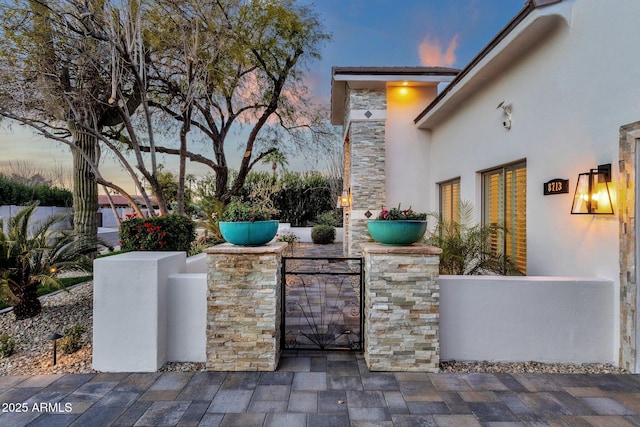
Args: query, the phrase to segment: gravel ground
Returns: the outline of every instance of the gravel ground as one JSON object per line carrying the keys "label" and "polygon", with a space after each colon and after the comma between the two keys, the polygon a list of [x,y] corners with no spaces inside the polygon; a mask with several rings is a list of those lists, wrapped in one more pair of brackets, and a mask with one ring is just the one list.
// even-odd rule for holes
{"label": "gravel ground", "polygon": [[[6,333],[16,341],[16,349],[14,354],[6,358],[0,360],[0,375],[30,375],[60,373],[81,373],[96,372],[91,369],[92,306],[93,300],[93,291],[92,282],[86,282],[48,296],[41,299],[43,307],[41,312],[38,316],[25,320],[17,321],[11,310],[0,315],[0,333]],[[65,329],[78,323],[84,325],[88,330],[83,336],[83,347],[77,352],[67,356],[58,350],[57,364],[53,367],[53,343],[47,339],[54,332],[64,335]]]}
{"label": "gravel ground", "polygon": [[[91,366],[92,348],[91,344],[92,326],[93,282],[87,282],[42,298],[43,309],[41,314],[33,318],[17,322],[11,310],[0,314],[0,333],[7,333],[16,340],[16,352],[7,358],[0,359],[0,375],[31,375],[61,373],[88,373],[95,372]],[[441,363],[441,372],[462,373],[480,372],[491,373],[507,372],[512,373],[626,373],[626,371],[607,364],[586,364],[582,365],[548,364],[535,362],[515,363],[466,362],[449,361]],[[83,348],[70,356],[58,351],[57,363],[54,367],[52,361],[53,349],[52,342],[47,339],[52,332],[63,334],[65,329],[78,323],[88,328],[83,337]],[[168,363],[160,371],[192,371],[205,369],[203,363]]]}

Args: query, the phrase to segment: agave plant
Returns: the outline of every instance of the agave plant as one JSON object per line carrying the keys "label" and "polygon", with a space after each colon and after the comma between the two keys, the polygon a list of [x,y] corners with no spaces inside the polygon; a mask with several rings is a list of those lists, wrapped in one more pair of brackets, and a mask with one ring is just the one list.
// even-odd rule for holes
{"label": "agave plant", "polygon": [[38,224],[32,224],[32,219],[37,203],[23,209],[9,220],[6,233],[0,218],[0,293],[13,307],[16,319],[21,320],[38,315],[41,311],[41,305],[37,295],[38,284],[61,288],[62,284],[57,277],[62,271],[90,271],[92,266],[92,256],[95,252],[97,241],[93,239],[78,237],[71,231],[60,229],[60,223],[65,220],[65,215],[55,215]]}
{"label": "agave plant", "polygon": [[426,243],[433,246],[441,248],[443,252],[440,256],[440,274],[455,275],[481,275],[486,274],[517,275],[521,274],[513,262],[506,254],[496,251],[491,243],[496,241],[501,234],[508,232],[503,225],[495,224],[482,225],[478,224],[472,225],[475,217],[473,205],[467,201],[460,201],[457,217],[449,221],[445,220],[436,213],[429,214],[436,218],[436,225],[433,231],[429,232]]}

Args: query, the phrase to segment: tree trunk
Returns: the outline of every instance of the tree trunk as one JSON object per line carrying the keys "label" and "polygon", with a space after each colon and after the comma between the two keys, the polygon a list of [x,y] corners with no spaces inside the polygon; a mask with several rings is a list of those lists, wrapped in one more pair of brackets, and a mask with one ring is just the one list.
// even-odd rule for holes
{"label": "tree trunk", "polygon": [[28,285],[20,293],[16,295],[19,299],[18,303],[14,305],[13,310],[16,320],[24,320],[38,315],[41,311],[42,307],[37,294],[37,285]]}
{"label": "tree trunk", "polygon": [[[96,238],[98,233],[97,226],[98,196],[98,186],[93,172],[90,165],[78,151],[72,150],[74,170],[73,189],[74,221],[74,231],[81,236]],[[80,131],[71,123],[68,125],[72,132],[74,142],[96,165],[98,162],[98,143],[96,137],[85,132]]]}

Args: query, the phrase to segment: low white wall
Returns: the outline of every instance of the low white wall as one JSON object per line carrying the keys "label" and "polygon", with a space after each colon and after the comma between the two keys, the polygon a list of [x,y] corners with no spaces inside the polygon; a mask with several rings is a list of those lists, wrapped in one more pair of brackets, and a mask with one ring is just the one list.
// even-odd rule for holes
{"label": "low white wall", "polygon": [[186,266],[185,273],[207,273],[207,256],[204,252],[196,255],[186,258]]}
{"label": "low white wall", "polygon": [[[72,208],[45,206],[38,206],[33,214],[32,219],[31,227],[33,227],[39,223],[45,221],[51,216],[61,214],[68,215],[68,221],[63,223],[62,228],[72,229],[73,225],[71,221],[71,217],[73,210]],[[14,216],[27,206],[3,205],[0,208],[0,218],[2,218],[4,225],[4,229],[6,232],[9,219]]]}
{"label": "low white wall", "polygon": [[598,278],[465,276],[440,276],[440,313],[441,359],[465,361],[527,361],[577,363],[616,363],[616,351],[614,347],[615,315],[615,289],[612,281]]}
{"label": "low white wall", "polygon": [[[596,278],[469,276],[440,276],[440,356],[442,360],[479,361],[529,361],[569,363],[616,363],[615,332],[615,294],[613,281]],[[94,266],[94,369],[107,372],[156,371],[167,361],[184,362],[204,362],[206,358],[206,331],[207,293],[206,253],[186,259],[184,252],[131,252],[96,260]]]}
{"label": "low white wall", "polygon": [[[278,230],[278,234],[287,233],[292,233],[296,235],[301,243],[312,243],[311,233],[312,227],[292,227],[287,223],[280,223]],[[335,243],[342,242],[344,238],[344,229],[341,227],[336,227],[336,234]]]}
{"label": "low white wall", "polygon": [[93,368],[99,371],[110,372],[155,372],[166,362],[204,362],[206,358],[206,294],[207,290],[206,253],[186,259],[184,252],[131,252],[98,259],[94,262]]}
{"label": "low white wall", "polygon": [[168,277],[185,269],[185,252],[130,252],[109,257],[99,258],[94,261],[93,349],[93,368],[99,371],[118,372],[155,372],[167,361],[168,349],[168,309],[169,305],[168,284]]}
{"label": "low white wall", "polygon": [[206,331],[207,309],[207,273],[201,273],[174,274],[168,277],[168,298],[170,302],[167,309],[168,325],[168,339],[167,360],[174,362],[206,362]]}

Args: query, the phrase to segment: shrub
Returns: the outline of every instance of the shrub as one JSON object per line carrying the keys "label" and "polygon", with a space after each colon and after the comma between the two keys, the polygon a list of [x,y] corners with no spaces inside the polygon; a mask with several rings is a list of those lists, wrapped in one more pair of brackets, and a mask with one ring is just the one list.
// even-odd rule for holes
{"label": "shrub", "polygon": [[300,240],[298,236],[292,232],[283,232],[282,234],[278,235],[277,236],[276,241],[280,242],[284,242],[288,243],[288,249],[291,256],[295,255],[294,254],[294,248],[295,246],[299,241]]}
{"label": "shrub", "polygon": [[16,344],[14,339],[5,333],[0,336],[0,357],[8,357],[14,353]]}
{"label": "shrub", "polygon": [[221,221],[226,222],[250,222],[271,220],[272,216],[276,213],[276,211],[263,203],[258,202],[254,203],[247,201],[243,202],[239,199],[235,198],[232,202],[228,204],[222,216]]}
{"label": "shrub", "polygon": [[77,351],[82,347],[81,340],[82,336],[87,330],[86,326],[79,324],[75,324],[74,326],[65,330],[65,337],[61,339],[60,344],[60,349],[66,354],[71,354]]}
{"label": "shrub", "polygon": [[334,210],[332,211],[328,211],[321,214],[317,216],[316,220],[317,224],[328,225],[336,227],[342,227],[342,216],[340,212]]}
{"label": "shrub", "polygon": [[489,274],[510,275],[522,275],[510,258],[503,253],[493,250],[493,243],[500,234],[508,232],[503,226],[496,224],[474,224],[475,215],[473,205],[467,201],[461,201],[458,208],[457,216],[452,220],[445,220],[435,212],[431,214],[436,220],[435,229],[425,238],[425,242],[430,245],[441,248],[443,252],[440,256],[440,275],[485,275]]}
{"label": "shrub", "polygon": [[319,224],[313,227],[311,233],[313,243],[318,244],[329,244],[334,242],[335,238],[335,227],[328,225]]}
{"label": "shrub", "polygon": [[304,226],[315,220],[318,212],[326,212],[335,208],[336,196],[332,188],[342,188],[342,182],[333,178],[325,176],[317,172],[295,173],[288,172],[281,177],[281,187],[274,197],[275,207],[280,211],[280,221],[288,223],[295,227]]}
{"label": "shrub", "polygon": [[189,218],[178,215],[168,215],[163,217],[135,218],[128,219],[122,222],[120,229],[121,249],[125,251],[183,251],[188,252],[191,248],[192,243],[195,239],[195,223]]}
{"label": "shrub", "polygon": [[29,205],[36,202],[43,206],[58,206],[67,207],[72,206],[72,194],[70,191],[41,184],[37,185],[29,185],[20,183],[0,174],[0,205]]}

